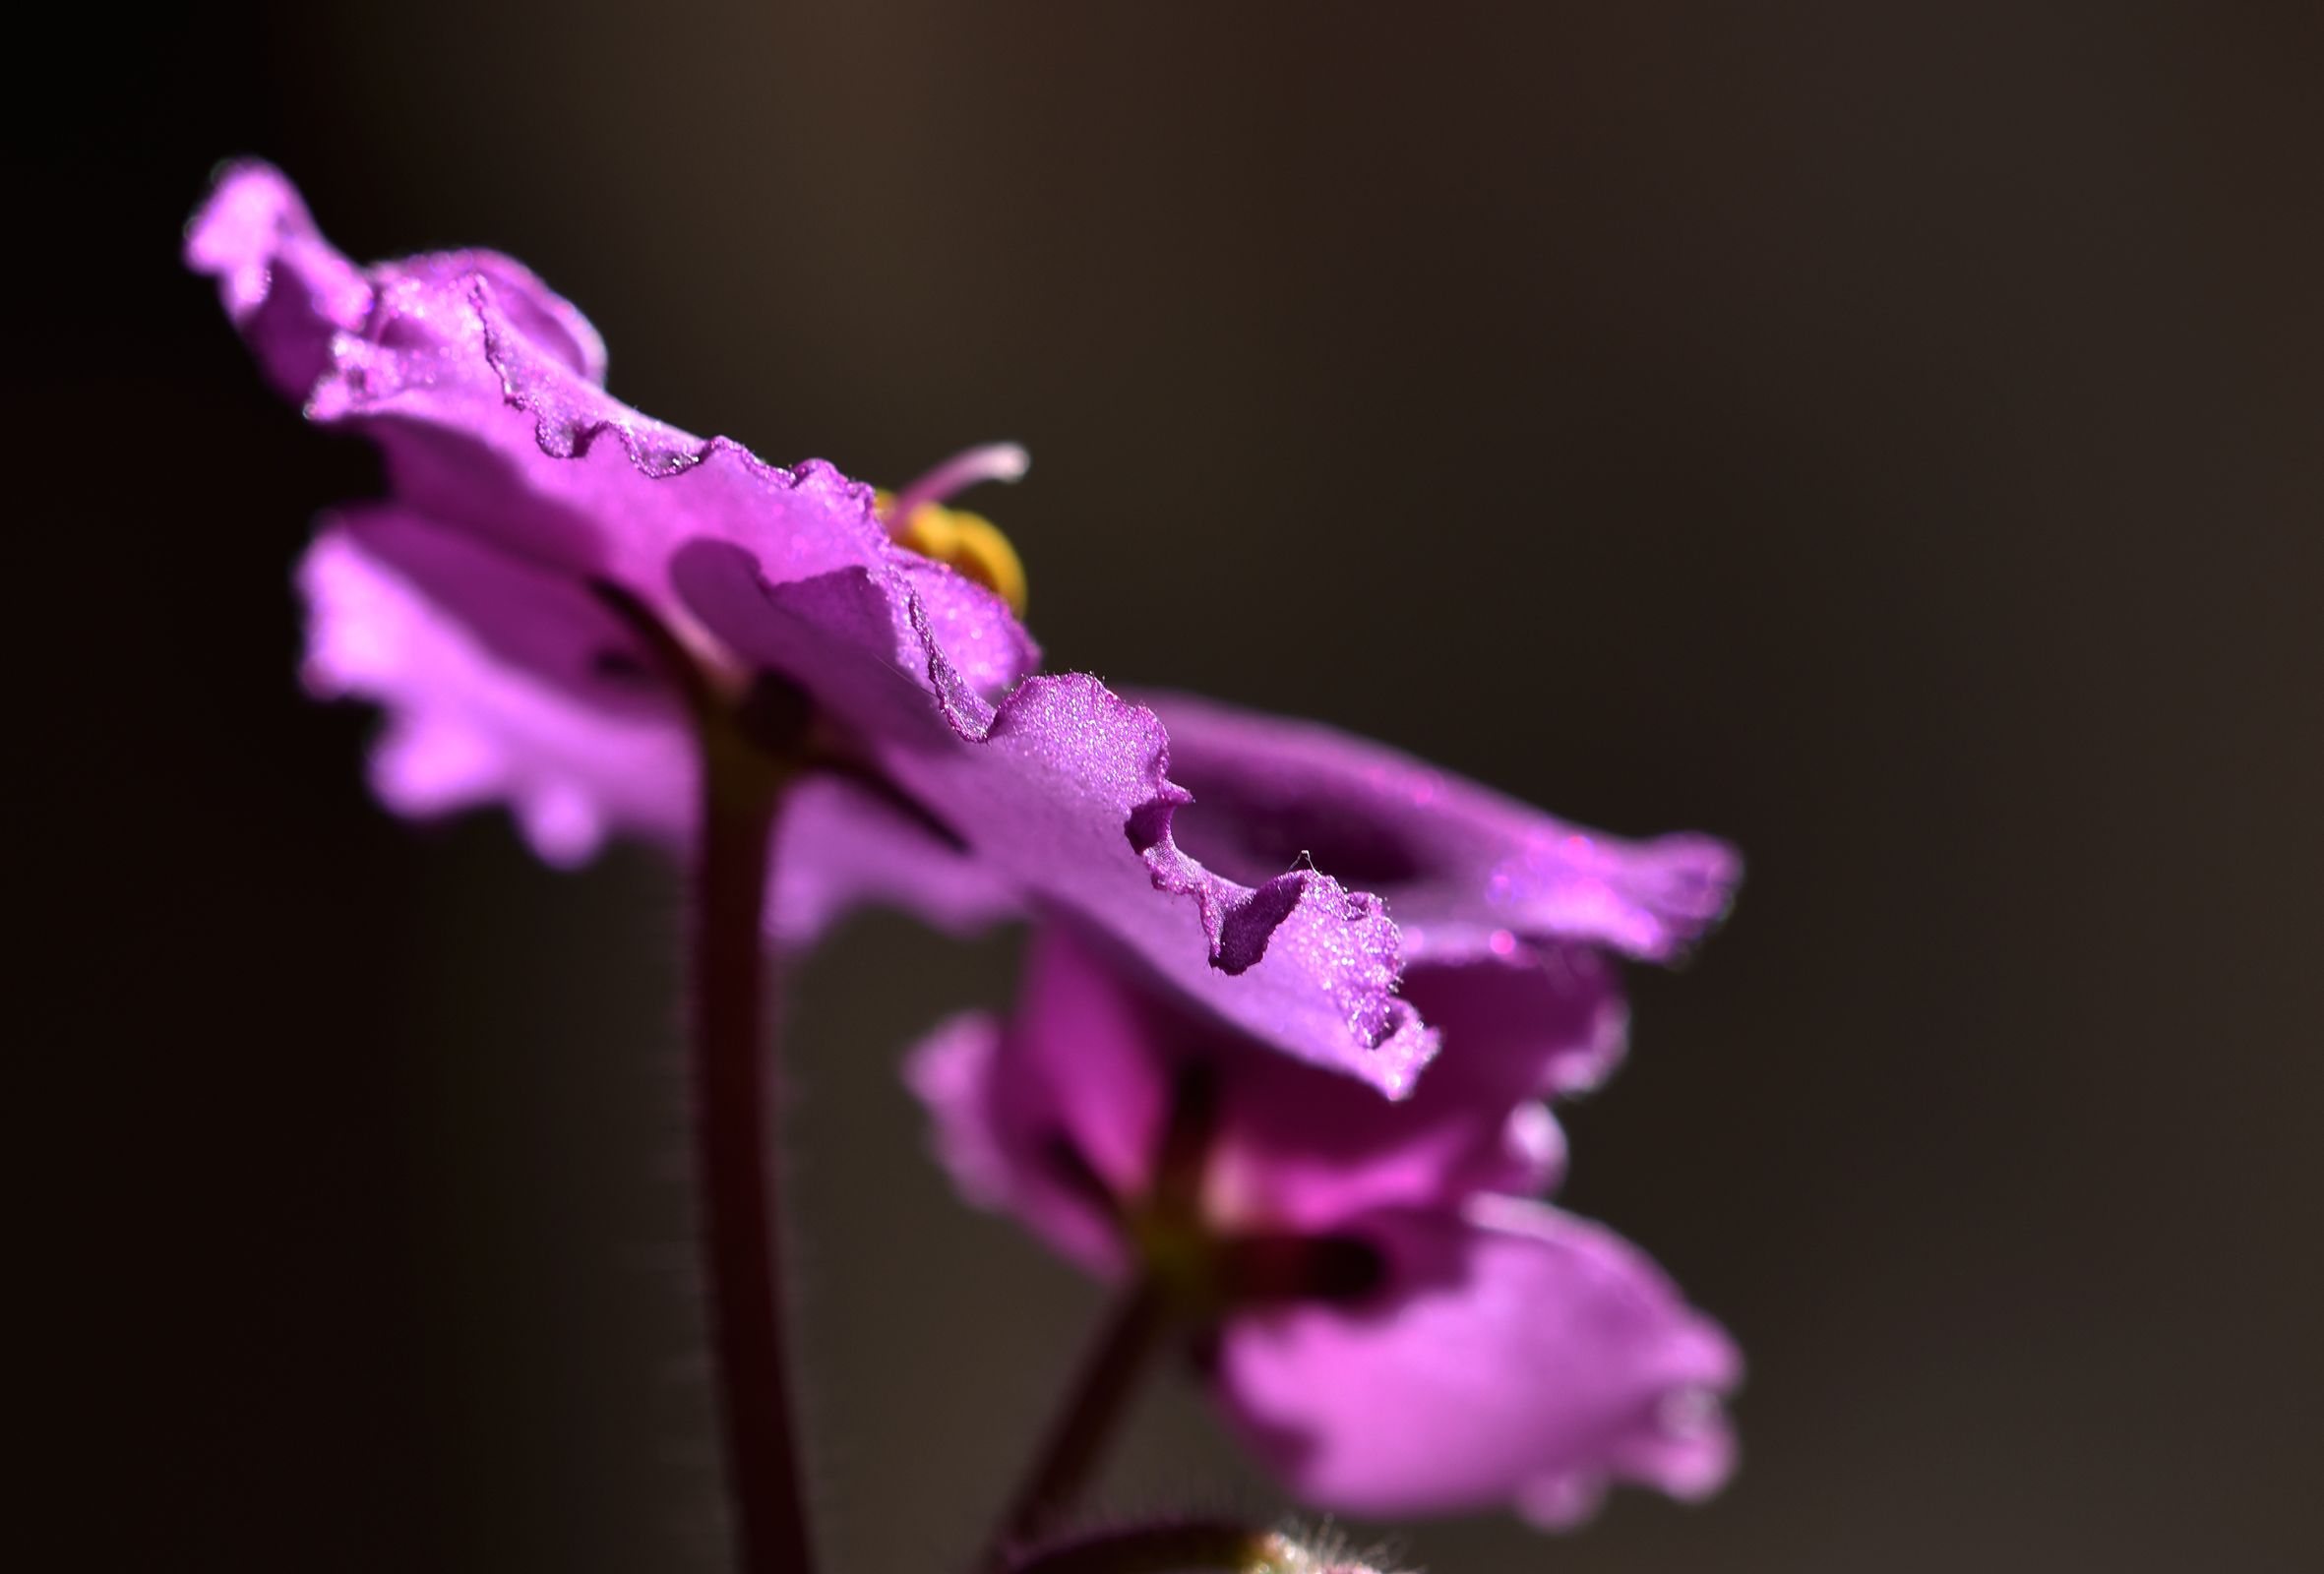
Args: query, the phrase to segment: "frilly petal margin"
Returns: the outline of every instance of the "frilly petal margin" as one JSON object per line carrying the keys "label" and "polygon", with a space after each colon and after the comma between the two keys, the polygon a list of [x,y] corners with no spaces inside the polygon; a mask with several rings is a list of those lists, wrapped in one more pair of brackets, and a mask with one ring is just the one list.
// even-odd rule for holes
{"label": "frilly petal margin", "polygon": [[1735,1441],[1719,1401],[1742,1380],[1742,1358],[1722,1329],[1691,1307],[1649,1259],[1611,1232],[1540,1203],[1479,1196],[1463,1216],[1382,1215],[1367,1233],[1389,1258],[1389,1293],[1354,1307],[1310,1304],[1236,1316],[1222,1329],[1212,1382],[1231,1421],[1303,1497],[1326,1509],[1380,1516],[1456,1511],[1513,1501],[1537,1525],[1560,1529],[1590,1517],[1610,1482],[1633,1481],[1692,1501],[1716,1492],[1734,1470]]}
{"label": "frilly petal margin", "polygon": [[358,329],[369,313],[373,290],[360,270],[323,238],[294,188],[271,166],[246,162],[221,166],[212,198],[187,225],[184,256],[190,269],[217,278],[222,306],[254,351],[271,384],[286,397],[301,401],[328,365],[333,334]]}
{"label": "frilly petal margin", "polygon": [[1413,966],[1505,958],[1518,941],[1570,940],[1602,945],[1653,962],[1676,960],[1726,915],[1743,871],[1740,854],[1716,838],[1683,832],[1639,843],[1578,827],[1397,751],[1315,723],[1260,714],[1181,694],[1139,693],[1171,732],[1175,777],[1195,800],[1184,840],[1212,866],[1248,872],[1308,853],[1316,865],[1376,893],[1396,917]]}
{"label": "frilly petal margin", "polygon": [[585,317],[516,261],[486,251],[434,252],[359,270],[321,236],[292,185],[270,165],[228,164],[186,234],[187,265],[218,279],[222,302],[278,388],[304,402],[310,420],[360,429],[382,447],[396,499],[432,519],[554,571],[618,585],[666,617],[677,613],[666,579],[669,558],[686,540],[722,539],[752,553],[772,578],[797,578],[855,565],[882,575],[899,636],[917,625],[942,643],[961,680],[996,694],[1038,664],[1038,651],[1005,603],[981,585],[893,545],[876,515],[872,489],[816,460],[784,470],[725,438],[701,439],[633,409],[604,392],[604,344]]}
{"label": "frilly petal margin", "polygon": [[[747,552],[706,540],[681,550],[671,572],[681,599],[702,626],[747,660],[796,674],[826,714],[848,718],[874,763],[1036,907],[1069,921],[1215,1015],[1302,1059],[1363,1079],[1400,1098],[1435,1052],[1437,1036],[1395,993],[1402,959],[1397,932],[1378,900],[1303,870],[1253,887],[1213,874],[1175,845],[1171,817],[1188,797],[1170,778],[1170,743],[1157,717],[1085,675],[1029,677],[994,705],[960,680],[934,639],[924,639],[915,670],[908,648],[882,658],[877,633],[887,613],[875,585],[860,570],[784,582],[770,580]],[[942,724],[925,702],[929,691],[939,696]],[[1156,890],[1188,900],[1154,902]]]}

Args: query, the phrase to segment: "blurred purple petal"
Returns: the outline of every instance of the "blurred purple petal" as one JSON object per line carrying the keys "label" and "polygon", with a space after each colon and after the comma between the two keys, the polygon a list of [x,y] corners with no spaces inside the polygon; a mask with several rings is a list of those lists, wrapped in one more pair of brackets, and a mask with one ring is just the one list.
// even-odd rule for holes
{"label": "blurred purple petal", "polygon": [[[1099,1277],[1113,1279],[1128,1261],[1111,1198],[1101,1188],[1145,1162],[1133,1146],[1160,1118],[1162,1093],[1138,1059],[1108,1051],[1118,1040],[1098,1039],[1086,1065],[1054,1067],[1068,1076],[1025,1075],[1020,1066],[1042,1048],[1012,1041],[1009,1031],[989,1015],[971,1014],[944,1023],[915,1049],[907,1062],[906,1080],[929,1113],[934,1150],[966,1199],[981,1207],[1009,1213],[1059,1252]],[[1099,1176],[1091,1166],[1100,1162],[1118,1173]]]}
{"label": "blurred purple petal", "polygon": [[[625,629],[579,587],[389,506],[345,511],[320,534],[298,571],[310,611],[306,686],[320,697],[355,697],[383,704],[391,718],[372,757],[372,779],[383,800],[400,813],[425,817],[497,802],[507,804],[541,858],[564,866],[585,860],[608,834],[629,833],[675,841],[686,837],[694,806],[695,748],[687,718],[657,683],[638,681],[647,657]],[[479,627],[448,609],[473,600],[492,604],[497,615]],[[476,631],[481,626],[498,635],[497,648]]]}
{"label": "blurred purple petal", "polygon": [[1717,1490],[1734,1468],[1735,1442],[1718,1401],[1741,1380],[1742,1360],[1724,1332],[1689,1306],[1646,1256],[1605,1230],[1541,1204],[1481,1196],[1461,1214],[1381,1215],[1367,1233],[1388,1259],[1386,1288],[1356,1306],[1311,1304],[1249,1311],[1221,1330],[1214,1382],[1231,1419],[1305,1499],[1332,1510],[1376,1515],[1442,1512],[1511,1503],[1544,1526],[1567,1526],[1589,1515],[1609,1482],[1634,1482],[1693,1500]]}
{"label": "blurred purple petal", "polygon": [[[1036,937],[1014,1016],[1003,1026],[984,1016],[948,1023],[913,1055],[910,1081],[929,1111],[936,1152],[971,1202],[1011,1213],[1063,1253],[1105,1277],[1119,1277],[1140,1251],[1139,1222],[1170,1206],[1158,1170],[1173,1101],[1197,1073],[1214,1107],[1193,1205],[1199,1239],[1192,1309],[1212,1320],[1217,1393],[1254,1445],[1304,1495],[1324,1506],[1384,1513],[1510,1503],[1543,1520],[1578,1518],[1609,1480],[1631,1480],[1697,1496],[1723,1480],[1733,1449],[1716,1402],[1740,1375],[1733,1347],[1639,1254],[1606,1232],[1524,1198],[1560,1178],[1563,1144],[1541,1097],[1601,1075],[1620,1042],[1622,1014],[1608,961],[1582,949],[1552,953],[1535,969],[1485,963],[1483,984],[1440,969],[1432,976],[1450,1001],[1445,1051],[1407,1101],[1386,1102],[1353,1081],[1296,1061],[1141,985],[1055,928]],[[1378,1271],[1360,1299],[1298,1272],[1299,1263],[1349,1262],[1351,1248]],[[1235,1267],[1255,1251],[1292,1270],[1240,1302]],[[1180,1285],[1190,1272],[1183,1241],[1155,1272]]]}
{"label": "blurred purple petal", "polygon": [[949,934],[968,935],[1020,915],[1016,894],[957,841],[911,809],[845,776],[809,773],[786,788],[778,816],[772,857],[776,879],[769,915],[770,935],[787,951],[810,949],[840,921],[866,906],[898,908]]}
{"label": "blurred purple petal", "polygon": [[217,278],[221,303],[278,393],[301,401],[328,365],[332,335],[359,329],[371,309],[372,289],[361,271],[323,239],[295,189],[275,170],[259,164],[236,164],[221,171],[212,199],[187,226],[184,259],[189,269]]}
{"label": "blurred purple petal", "polygon": [[[422,817],[505,802],[539,856],[561,866],[584,861],[608,834],[633,834],[679,847],[690,842],[695,812],[695,750],[688,718],[647,668],[653,657],[615,617],[572,583],[392,507],[344,510],[321,533],[298,572],[310,616],[306,684],[317,696],[364,698],[387,708],[390,721],[373,754],[373,782],[397,811]],[[779,943],[804,947],[858,906],[906,905],[928,921],[964,933],[1012,913],[1014,896],[936,826],[865,787],[836,776],[811,776],[793,787],[778,822],[770,928]],[[459,615],[468,607],[491,609],[487,619]]]}

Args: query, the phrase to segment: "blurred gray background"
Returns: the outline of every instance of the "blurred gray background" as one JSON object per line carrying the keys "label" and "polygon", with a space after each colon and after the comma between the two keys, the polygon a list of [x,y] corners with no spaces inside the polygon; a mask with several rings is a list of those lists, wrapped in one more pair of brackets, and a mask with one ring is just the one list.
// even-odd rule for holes
{"label": "blurred gray background", "polygon": [[[1622,6],[439,4],[228,6],[134,28],[110,12],[45,13],[26,43],[10,429],[20,435],[15,691],[33,710],[11,851],[37,938],[16,948],[16,1070],[29,1434],[64,1481],[30,1515],[81,1567],[608,1574],[719,1567],[679,1142],[672,878],[642,852],[567,877],[533,867],[497,817],[415,831],[363,799],[363,718],[299,700],[288,568],[315,509],[373,484],[366,454],[307,432],[266,394],[173,245],[216,156],[273,156],[358,256],[477,242],[525,257],[606,332],[617,393],[675,423],[893,483],[966,443],[1014,437],[1037,455],[1023,486],[980,498],[1023,550],[1052,662],[1328,718],[1611,829],[1713,828],[1753,861],[1736,919],[1682,975],[1638,975],[1632,1063],[1572,1117],[1572,1203],[1646,1244],[1749,1352],[1742,1476],[1698,1511],[1632,1494],[1563,1541],[1494,1518],[1400,1527],[1409,1557],[1437,1571],[2304,1570],[2323,1565],[2318,829],[2324,42],[2313,8],[2032,4]],[[1050,1403],[1098,1297],[1003,1223],[960,1210],[924,1159],[897,1054],[946,1010],[1008,996],[1012,940],[962,948],[887,919],[857,925],[799,979],[789,1025],[807,1381],[835,1570],[955,1570]],[[1279,1507],[1184,1392],[1157,1392],[1106,1490],[1111,1509]]]}

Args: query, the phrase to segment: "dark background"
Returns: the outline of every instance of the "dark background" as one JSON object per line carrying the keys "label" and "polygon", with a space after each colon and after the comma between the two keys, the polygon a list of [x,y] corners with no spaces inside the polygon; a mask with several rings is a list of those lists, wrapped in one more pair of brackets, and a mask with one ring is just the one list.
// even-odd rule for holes
{"label": "dark background", "polygon": [[[1635,1058],[1610,1091],[1572,1113],[1575,1204],[1644,1242],[1749,1351],[1742,1476],[1704,1510],[1628,1495],[1578,1539],[1547,1543],[1499,1519],[1407,1526],[1411,1557],[1452,1570],[2295,1570],[2324,1565],[2319,999],[2319,521],[2324,519],[2324,45],[2312,8],[2015,4],[1358,8],[1315,5],[463,5],[222,7],[171,22],[52,9],[15,43],[10,695],[31,712],[12,757],[13,1031],[18,1434],[56,1470],[18,1519],[69,1568],[625,1573],[719,1565],[683,1218],[669,875],[642,852],[567,877],[534,867],[499,817],[417,830],[377,812],[358,785],[367,717],[301,701],[288,570],[316,508],[370,485],[370,461],[272,400],[174,245],[216,156],[271,155],[357,256],[478,242],[527,258],[606,331],[618,393],[673,422],[893,482],[967,442],[1016,437],[1038,455],[1025,485],[985,499],[1026,554],[1052,661],[1330,718],[1613,829],[1715,828],[1753,860],[1738,916],[1688,972],[1638,978]],[[1055,1388],[1097,1296],[1002,1223],[958,1211],[922,1156],[896,1054],[943,1010],[1007,994],[1009,941],[962,949],[887,919],[856,926],[803,979],[792,1023],[805,1337],[828,1539],[843,1570],[953,1569]],[[1158,1392],[1107,1493],[1115,1507],[1275,1508],[1186,1397]]]}

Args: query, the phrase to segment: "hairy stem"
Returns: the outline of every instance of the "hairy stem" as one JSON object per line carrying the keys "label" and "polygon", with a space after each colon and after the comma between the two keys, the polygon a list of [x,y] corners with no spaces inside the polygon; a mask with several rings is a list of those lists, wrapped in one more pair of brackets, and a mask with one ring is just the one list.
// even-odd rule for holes
{"label": "hairy stem", "polygon": [[695,873],[691,973],[693,1007],[693,1118],[717,1391],[741,1574],[811,1574],[813,1559],[790,1395],[773,1154],[773,1054],[763,926],[779,774],[743,741],[704,721],[701,825]]}
{"label": "hairy stem", "polygon": [[1063,1513],[1070,1509],[1103,1462],[1104,1452],[1141,1378],[1160,1352],[1173,1321],[1168,1296],[1160,1285],[1143,1278],[1127,1290],[1109,1312],[1033,1464],[988,1542],[978,1567],[987,1574],[1009,1568],[1012,1554],[1049,1531]]}

